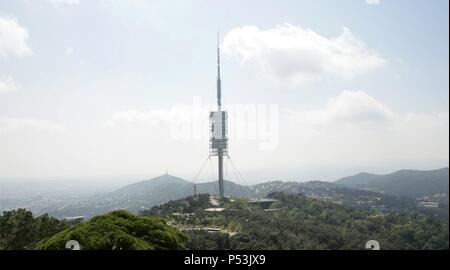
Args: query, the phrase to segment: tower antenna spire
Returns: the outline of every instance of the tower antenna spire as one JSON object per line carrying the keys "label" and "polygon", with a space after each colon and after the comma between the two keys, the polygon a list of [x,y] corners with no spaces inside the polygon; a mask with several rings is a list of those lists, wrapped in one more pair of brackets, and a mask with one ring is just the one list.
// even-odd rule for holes
{"label": "tower antenna spire", "polygon": [[218,111],[221,111],[221,84],[220,65],[220,34],[218,31],[217,36],[217,97]]}

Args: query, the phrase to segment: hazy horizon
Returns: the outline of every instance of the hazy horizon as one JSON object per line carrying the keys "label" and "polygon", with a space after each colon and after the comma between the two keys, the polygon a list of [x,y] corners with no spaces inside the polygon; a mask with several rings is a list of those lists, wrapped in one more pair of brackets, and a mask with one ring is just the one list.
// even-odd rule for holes
{"label": "hazy horizon", "polygon": [[[183,175],[178,175],[174,174],[169,171],[166,171],[159,174],[148,176],[116,176],[81,177],[71,178],[60,177],[34,178],[0,178],[0,183],[14,182],[31,183],[65,184],[69,183],[74,186],[85,187],[103,187],[104,184],[108,184],[112,185],[104,189],[113,190],[129,184],[152,179],[167,174],[195,183],[202,183],[218,181],[211,176],[203,177],[195,179],[195,176]],[[245,180],[242,180],[242,178],[236,179],[236,177],[224,178],[228,181],[232,181],[241,185],[251,185],[273,181],[278,181],[287,182],[291,181],[296,182],[321,181],[328,182],[333,182],[345,177],[352,176],[361,173],[384,175],[396,172],[402,170],[429,171],[449,168],[449,166],[445,166],[441,167],[428,169],[424,168],[420,169],[414,168],[406,168],[384,171],[379,170],[363,171],[358,171],[358,169],[348,170],[340,170],[341,172],[340,176],[336,178],[325,178],[325,179],[310,177],[311,178],[297,176],[293,173],[290,177],[285,175],[291,175],[289,172],[278,173],[276,177],[264,176],[266,177],[254,177],[255,174],[244,174]],[[345,175],[344,171],[350,172]],[[279,177],[279,175],[284,175],[284,177]]]}

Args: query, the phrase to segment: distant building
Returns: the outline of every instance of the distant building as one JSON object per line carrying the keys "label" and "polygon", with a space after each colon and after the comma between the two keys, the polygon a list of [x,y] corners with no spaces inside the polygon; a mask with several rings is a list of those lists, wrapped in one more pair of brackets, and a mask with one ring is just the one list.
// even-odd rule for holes
{"label": "distant building", "polygon": [[207,227],[202,227],[197,226],[193,227],[187,227],[182,230],[189,231],[204,231],[214,233],[220,232],[223,231],[219,228]]}
{"label": "distant building", "polygon": [[206,209],[205,210],[205,211],[210,212],[221,212],[225,210],[225,208],[208,208]]}
{"label": "distant building", "polygon": [[247,202],[250,204],[257,205],[261,207],[261,208],[268,209],[272,203],[277,201],[279,200],[267,198],[249,198]]}
{"label": "distant building", "polygon": [[84,216],[76,216],[72,217],[66,217],[63,219],[70,221],[71,220],[75,220],[84,219]]}
{"label": "distant building", "polygon": [[439,207],[439,203],[437,202],[419,202],[418,205],[419,207],[432,208],[437,208]]}
{"label": "distant building", "polygon": [[285,208],[267,208],[269,209],[265,209],[263,210],[267,212],[278,211],[283,209]]}
{"label": "distant building", "polygon": [[180,217],[187,218],[191,217],[195,215],[195,213],[181,213],[175,212],[173,213],[172,214],[172,215]]}

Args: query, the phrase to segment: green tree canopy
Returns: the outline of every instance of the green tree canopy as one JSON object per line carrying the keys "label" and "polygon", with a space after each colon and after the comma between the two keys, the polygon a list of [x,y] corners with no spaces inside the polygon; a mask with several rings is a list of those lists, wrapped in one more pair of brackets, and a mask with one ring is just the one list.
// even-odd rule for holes
{"label": "green tree canopy", "polygon": [[32,213],[24,209],[16,209],[18,210],[6,211],[0,217],[0,249],[13,250],[33,249],[37,242],[65,229],[69,226],[68,222],[59,220],[49,216],[47,214],[34,218]]}
{"label": "green tree canopy", "polygon": [[59,250],[64,249],[68,240],[77,240],[82,250],[144,250],[167,249],[184,249],[184,244],[187,240],[187,237],[175,228],[167,225],[165,221],[160,218],[137,216],[123,210],[118,210],[103,215],[97,216],[88,221],[65,230],[55,235],[49,239],[38,244],[36,248],[47,250]]}

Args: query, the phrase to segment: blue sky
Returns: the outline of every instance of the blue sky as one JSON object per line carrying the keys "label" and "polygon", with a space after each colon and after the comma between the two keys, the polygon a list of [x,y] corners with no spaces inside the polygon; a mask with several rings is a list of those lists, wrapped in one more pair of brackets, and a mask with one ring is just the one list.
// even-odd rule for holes
{"label": "blue sky", "polygon": [[[121,175],[153,176],[168,169],[181,176],[190,177],[198,170],[207,152],[207,139],[179,140],[170,135],[170,121],[193,103],[193,97],[200,97],[205,105],[215,101],[215,57],[216,35],[220,29],[223,52],[223,75],[224,102],[232,109],[234,104],[274,104],[278,105],[277,146],[270,150],[260,150],[258,139],[246,138],[230,142],[231,152],[242,170],[247,172],[252,181],[259,181],[262,177],[307,180],[313,178],[329,180],[363,170],[383,173],[402,168],[430,169],[448,165],[449,55],[448,1],[381,0],[379,4],[370,5],[364,0],[274,1],[147,1],[19,0],[0,2],[0,61],[0,147],[3,151],[0,161],[8,166],[0,167],[0,177],[59,177]],[[192,154],[188,160],[175,154],[181,151]],[[161,118],[155,111],[171,116]]]}

